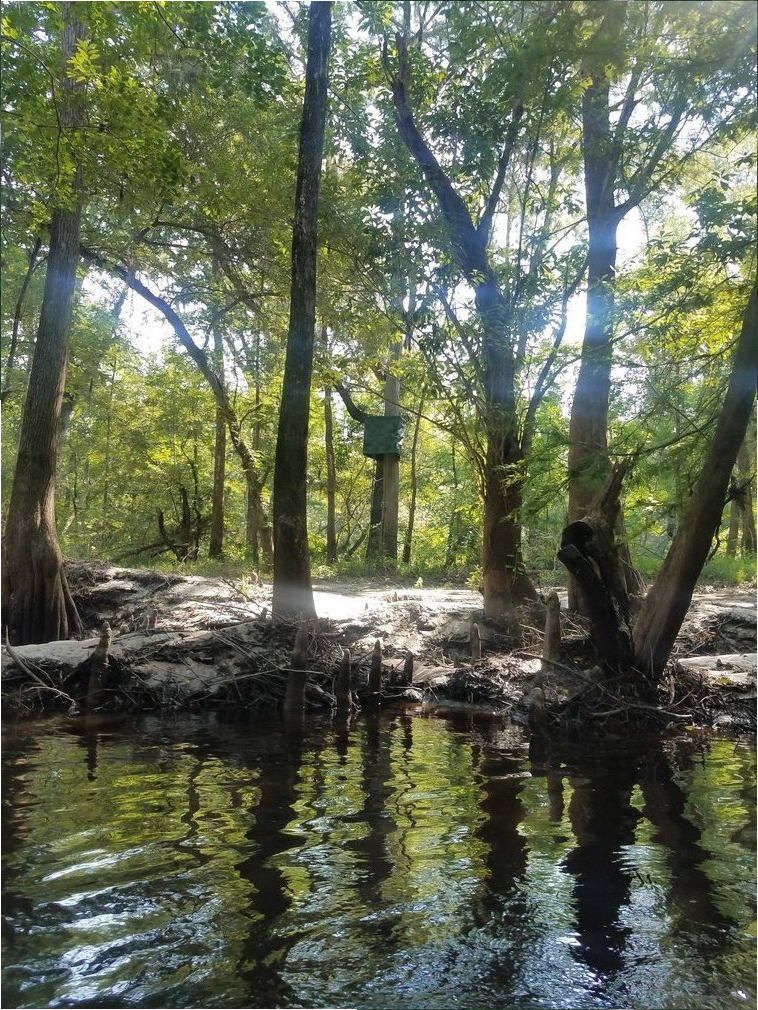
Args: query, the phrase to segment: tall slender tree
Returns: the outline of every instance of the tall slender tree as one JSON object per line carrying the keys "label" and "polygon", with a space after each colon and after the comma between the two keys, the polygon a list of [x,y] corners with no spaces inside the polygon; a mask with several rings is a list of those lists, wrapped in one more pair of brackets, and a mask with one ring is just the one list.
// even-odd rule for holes
{"label": "tall slender tree", "polygon": [[331,0],[310,5],[304,101],[301,128],[293,232],[289,330],[279,420],[274,473],[273,519],[274,523],[274,572],[272,609],[275,616],[315,616],[307,532],[307,457],[310,401],[315,335],[317,224],[320,181],[327,108],[328,68],[331,37]]}

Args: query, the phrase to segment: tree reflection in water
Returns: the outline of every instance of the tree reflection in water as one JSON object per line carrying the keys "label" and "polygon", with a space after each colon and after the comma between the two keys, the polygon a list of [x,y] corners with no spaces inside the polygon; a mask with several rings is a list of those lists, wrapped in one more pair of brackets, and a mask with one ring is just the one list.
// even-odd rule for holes
{"label": "tree reflection in water", "polygon": [[754,907],[755,755],[750,747],[686,736],[654,738],[632,747],[569,748],[548,740],[537,747],[507,721],[459,714],[443,721],[394,712],[284,725],[281,721],[148,720],[108,726],[68,719],[26,730],[7,728],[4,757],[4,1006],[272,1006],[443,1007],[540,1006],[714,1008],[743,1006],[754,990]]}

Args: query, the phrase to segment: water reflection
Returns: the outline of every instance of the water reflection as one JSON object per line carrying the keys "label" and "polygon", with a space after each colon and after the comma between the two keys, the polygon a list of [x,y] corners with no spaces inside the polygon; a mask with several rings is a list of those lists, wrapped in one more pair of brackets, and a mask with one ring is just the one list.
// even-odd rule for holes
{"label": "water reflection", "polygon": [[466,714],[442,721],[396,713],[293,725],[218,722],[212,718],[114,723],[74,720],[7,729],[3,761],[3,1007],[321,1007],[744,1007],[754,997],[755,754],[752,747],[721,739],[659,738],[627,750],[609,745],[592,753],[529,747],[519,728]]}

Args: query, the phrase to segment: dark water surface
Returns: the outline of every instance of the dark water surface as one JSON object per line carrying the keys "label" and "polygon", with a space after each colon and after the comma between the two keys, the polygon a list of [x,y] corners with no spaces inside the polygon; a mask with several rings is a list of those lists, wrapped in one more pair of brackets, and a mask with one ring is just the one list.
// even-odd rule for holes
{"label": "dark water surface", "polygon": [[646,1008],[755,1007],[755,744],[687,735],[648,739],[632,752],[618,744],[531,755],[520,730],[499,720],[422,718],[399,713],[358,718],[349,730],[310,721],[301,733],[285,733],[277,721],[224,724],[213,717],[103,722],[64,720],[5,728],[3,758],[3,1007],[73,1007]]}

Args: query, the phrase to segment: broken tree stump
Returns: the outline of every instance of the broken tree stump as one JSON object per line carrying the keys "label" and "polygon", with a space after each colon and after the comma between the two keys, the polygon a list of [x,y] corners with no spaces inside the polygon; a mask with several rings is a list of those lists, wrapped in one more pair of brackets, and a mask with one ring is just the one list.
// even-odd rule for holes
{"label": "broken tree stump", "polygon": [[302,621],[297,631],[290,663],[284,700],[284,711],[286,715],[296,715],[304,712],[305,704],[305,692],[308,662],[308,625],[306,621]]}
{"label": "broken tree stump", "polygon": [[542,667],[543,671],[551,669],[551,665],[559,661],[561,646],[560,602],[557,593],[551,592],[546,599],[546,608],[545,629],[542,653]]}

